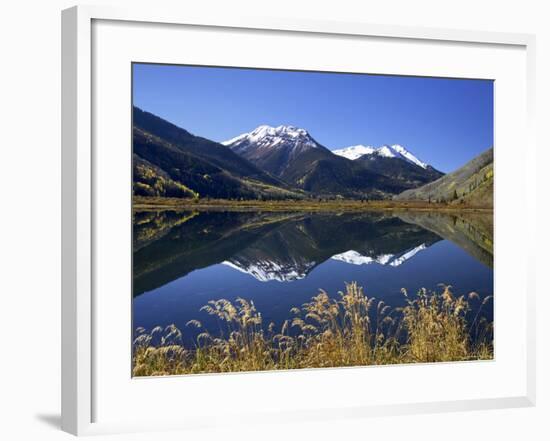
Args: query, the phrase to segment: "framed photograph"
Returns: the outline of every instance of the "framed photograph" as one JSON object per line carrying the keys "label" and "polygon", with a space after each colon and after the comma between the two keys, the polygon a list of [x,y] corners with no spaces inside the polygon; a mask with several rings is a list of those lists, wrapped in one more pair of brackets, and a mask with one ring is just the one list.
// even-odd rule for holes
{"label": "framed photograph", "polygon": [[534,266],[535,152],[532,129],[534,37],[527,35],[279,19],[186,16],[185,11],[124,11],[101,7],[76,7],[63,11],[63,327],[62,418],[64,430],[76,434],[192,428],[245,421],[276,422],[534,405]]}

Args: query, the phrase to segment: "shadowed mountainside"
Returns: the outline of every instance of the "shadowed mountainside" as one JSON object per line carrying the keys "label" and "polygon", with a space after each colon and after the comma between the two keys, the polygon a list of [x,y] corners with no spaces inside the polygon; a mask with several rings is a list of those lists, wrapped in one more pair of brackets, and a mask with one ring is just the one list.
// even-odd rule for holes
{"label": "shadowed mountainside", "polygon": [[303,198],[303,192],[291,188],[281,180],[260,169],[221,144],[194,135],[154,115],[134,107],[133,112],[134,191],[137,196],[186,197],[244,198],[253,199],[261,197],[272,199]]}
{"label": "shadowed mountainside", "polygon": [[416,188],[425,184],[433,181],[443,176],[442,173],[430,166],[427,166],[426,169],[400,158],[386,157],[378,155],[363,155],[354,161],[367,169],[392,179],[408,189]]}

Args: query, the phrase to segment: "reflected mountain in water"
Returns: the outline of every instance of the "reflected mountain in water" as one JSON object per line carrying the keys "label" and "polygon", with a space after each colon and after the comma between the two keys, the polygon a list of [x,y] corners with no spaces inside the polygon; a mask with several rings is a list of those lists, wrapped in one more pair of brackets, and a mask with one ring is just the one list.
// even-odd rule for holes
{"label": "reflected mountain in water", "polygon": [[270,260],[259,261],[252,263],[239,261],[237,257],[221,263],[241,272],[252,276],[262,282],[275,281],[284,282],[288,282],[302,279],[306,277],[310,270],[316,266],[316,262],[299,262],[295,261],[285,262],[278,262]]}
{"label": "reflected mountain in water", "polygon": [[301,216],[287,221],[260,237],[254,243],[247,246],[223,263],[250,275],[261,281],[275,281],[287,282],[302,279],[317,266],[328,259],[346,255],[350,250],[363,257],[363,261],[370,260],[382,263],[386,260],[396,263],[410,250],[423,246],[428,246],[440,240],[440,237],[419,227],[410,225],[392,216],[376,214],[351,214],[320,214]]}
{"label": "reflected mountain in water", "polygon": [[[310,271],[317,266],[317,262],[291,257],[287,260],[275,260],[266,258],[262,260],[256,260],[244,259],[239,256],[235,257],[222,263],[241,272],[248,274],[260,281],[264,282],[271,281],[288,282],[298,280],[305,278]],[[398,266],[414,256],[418,252],[425,249],[430,245],[422,244],[398,254],[382,254],[372,257],[360,253],[354,250],[351,250],[331,256],[331,259],[354,265],[377,264],[381,265]]]}
{"label": "reflected mountain in water", "polygon": [[483,214],[469,219],[464,215],[458,216],[441,213],[421,212],[403,212],[398,214],[373,212],[330,214],[235,212],[138,212],[134,214],[134,296],[155,289],[198,269],[221,263],[262,281],[289,282],[305,278],[315,267],[330,259],[354,265],[376,264],[397,267],[443,238],[452,241],[488,266],[492,266],[492,219]]}
{"label": "reflected mountain in water", "polygon": [[354,250],[352,250],[333,256],[332,259],[355,265],[362,265],[375,263],[380,265],[399,266],[414,256],[419,252],[429,247],[424,243],[397,255],[389,254],[385,254],[375,257],[375,258],[363,255]]}

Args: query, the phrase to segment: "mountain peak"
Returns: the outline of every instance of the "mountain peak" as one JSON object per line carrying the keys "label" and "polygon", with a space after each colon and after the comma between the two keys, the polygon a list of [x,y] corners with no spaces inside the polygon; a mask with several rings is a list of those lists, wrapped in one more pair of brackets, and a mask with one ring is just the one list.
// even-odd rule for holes
{"label": "mountain peak", "polygon": [[374,150],[373,154],[383,157],[395,158],[399,156],[395,152],[391,147],[387,145],[384,145]]}
{"label": "mountain peak", "polygon": [[275,127],[268,125],[261,125],[250,132],[243,133],[234,138],[222,142],[223,145],[232,146],[243,142],[256,143],[262,143],[266,145],[275,145],[282,144],[284,141],[298,143],[308,143],[313,146],[316,143],[305,129],[290,125],[280,125]]}
{"label": "mountain peak", "polygon": [[391,148],[403,157],[410,162],[414,163],[416,165],[425,169],[428,167],[428,164],[420,160],[406,149],[406,148],[398,144],[395,144],[391,146]]}
{"label": "mountain peak", "polygon": [[333,153],[348,159],[354,160],[366,154],[371,154],[375,152],[376,148],[360,144],[333,151]]}
{"label": "mountain peak", "polygon": [[357,159],[365,155],[373,155],[390,158],[399,158],[427,170],[428,164],[420,160],[406,149],[406,148],[398,144],[394,144],[392,145],[383,145],[379,147],[376,147],[360,145],[352,146],[336,150],[332,150],[334,154],[353,160]]}

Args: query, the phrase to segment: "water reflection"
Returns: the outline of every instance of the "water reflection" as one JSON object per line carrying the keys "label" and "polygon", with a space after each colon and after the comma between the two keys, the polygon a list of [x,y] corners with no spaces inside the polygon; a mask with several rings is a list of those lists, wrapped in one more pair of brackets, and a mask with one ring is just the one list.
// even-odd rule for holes
{"label": "water reflection", "polygon": [[443,238],[455,243],[485,265],[492,267],[492,228],[486,217],[478,215],[475,219],[439,213],[351,213],[329,214],[235,212],[163,212],[136,212],[134,223],[134,295],[153,290],[196,270],[220,263],[264,282],[269,281],[289,282],[305,278],[317,266],[329,259],[356,265],[370,264],[399,266]]}
{"label": "water reflection", "polygon": [[[420,288],[437,289],[441,283],[451,284],[456,295],[466,295],[474,290],[482,297],[493,294],[492,215],[481,213],[405,212],[324,213],[214,212],[162,212],[135,212],[134,219],[133,291],[133,325],[149,329],[174,323],[181,329],[188,344],[193,344],[194,331],[185,326],[188,320],[199,319],[208,326],[217,326],[199,310],[210,300],[223,298],[233,301],[239,296],[253,301],[267,322],[279,323],[287,318],[291,308],[302,304],[323,289],[335,298],[346,282],[356,281],[365,288],[367,294],[396,307],[404,304],[403,288],[415,293]],[[492,320],[492,309],[485,311],[488,320]]]}

